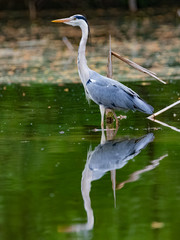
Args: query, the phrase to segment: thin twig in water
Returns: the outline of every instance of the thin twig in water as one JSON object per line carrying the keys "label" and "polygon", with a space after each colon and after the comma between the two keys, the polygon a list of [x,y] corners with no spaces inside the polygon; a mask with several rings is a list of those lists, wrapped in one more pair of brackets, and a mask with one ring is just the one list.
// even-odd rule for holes
{"label": "thin twig in water", "polygon": [[[111,35],[109,35],[109,47],[108,58],[107,73],[107,77],[112,78],[113,72],[112,66],[112,62],[111,45]],[[116,188],[116,170],[111,170],[111,179],[113,192],[114,198],[114,206],[116,209],[116,190],[115,192]],[[108,140],[112,140],[114,136],[114,132],[111,128],[110,130],[108,125],[107,128],[107,138]],[[106,113],[106,117],[110,116],[109,113],[109,112],[113,112],[112,110],[108,110],[107,108]],[[116,126],[116,130],[115,133],[116,135],[117,128]],[[116,124],[117,126],[117,123]]]}
{"label": "thin twig in water", "polygon": [[166,127],[168,127],[175,131],[180,132],[180,129],[177,128],[173,126],[167,124],[161,121],[154,119],[154,117],[155,117],[166,111],[171,108],[180,103],[180,100],[179,100],[174,103],[164,108],[148,117],[146,117],[150,120],[160,124]]}
{"label": "thin twig in water", "polygon": [[180,129],[177,128],[173,126],[167,124],[161,121],[151,118],[149,119],[152,121],[158,123],[166,127],[170,128],[175,131],[180,132]]}
{"label": "thin twig in water", "polygon": [[[107,77],[112,78],[112,63],[111,48],[111,35],[109,35],[109,47],[108,56],[107,71]],[[107,121],[108,116],[110,118],[112,118],[112,113],[111,115],[112,110],[108,109],[106,109],[106,123]]]}
{"label": "thin twig in water", "polygon": [[128,59],[123,57],[120,55],[113,51],[111,51],[111,54],[119,59],[123,61],[129,65],[137,70],[146,74],[156,79],[161,82],[161,83],[166,84],[166,82],[162,80],[158,77],[157,77],[156,73],[153,72],[143,67]]}
{"label": "thin twig in water", "polygon": [[180,103],[180,100],[179,100],[174,103],[166,107],[155,113],[148,117],[148,119],[152,120],[153,118],[154,120],[154,116],[155,117],[166,111],[171,108]]}

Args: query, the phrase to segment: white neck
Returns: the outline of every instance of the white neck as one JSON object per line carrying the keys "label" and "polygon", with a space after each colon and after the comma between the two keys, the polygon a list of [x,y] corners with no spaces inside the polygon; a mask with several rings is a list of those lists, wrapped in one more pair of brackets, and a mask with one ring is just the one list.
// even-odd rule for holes
{"label": "white neck", "polygon": [[78,51],[78,60],[77,60],[79,75],[81,80],[84,86],[89,79],[89,67],[88,69],[85,53],[87,40],[88,38],[88,25],[84,22],[81,23],[80,27],[82,31],[82,35]]}

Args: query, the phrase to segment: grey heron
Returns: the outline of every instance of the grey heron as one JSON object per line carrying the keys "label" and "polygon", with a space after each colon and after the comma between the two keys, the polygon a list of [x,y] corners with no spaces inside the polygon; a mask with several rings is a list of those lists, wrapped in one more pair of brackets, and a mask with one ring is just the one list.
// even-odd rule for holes
{"label": "grey heron", "polygon": [[[86,94],[86,98],[92,100],[99,105],[100,109],[101,117],[101,127],[104,128],[104,115],[106,109],[117,110],[130,110],[134,111],[137,110],[145,113],[149,115],[153,113],[153,107],[145,102],[138,94],[131,89],[119,82],[110,78],[103,76],[96,72],[90,69],[87,64],[85,50],[86,52],[86,45],[88,37],[89,30],[89,26],[86,18],[83,15],[77,14],[68,18],[58,19],[52,21],[52,22],[63,23],[74,26],[79,26],[82,31],[82,35],[79,46],[78,53],[78,57],[77,62],[79,75],[83,85]],[[117,122],[117,116],[116,119]]]}

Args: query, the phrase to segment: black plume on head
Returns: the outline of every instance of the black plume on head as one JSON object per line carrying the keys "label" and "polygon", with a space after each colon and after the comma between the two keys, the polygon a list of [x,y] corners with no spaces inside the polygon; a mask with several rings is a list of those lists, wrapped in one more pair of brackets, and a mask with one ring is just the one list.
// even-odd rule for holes
{"label": "black plume on head", "polygon": [[85,21],[89,27],[89,25],[87,19],[82,15],[76,15],[74,16],[78,19],[81,19]]}

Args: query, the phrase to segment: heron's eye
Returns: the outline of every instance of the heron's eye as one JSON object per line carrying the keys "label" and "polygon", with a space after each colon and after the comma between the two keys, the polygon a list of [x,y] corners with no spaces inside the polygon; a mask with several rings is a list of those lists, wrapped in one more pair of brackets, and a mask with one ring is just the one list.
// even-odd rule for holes
{"label": "heron's eye", "polygon": [[75,18],[74,16],[73,20],[77,20],[76,16]]}

